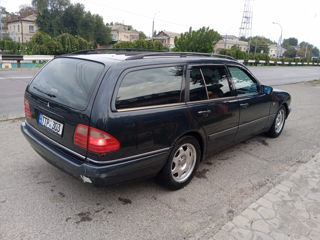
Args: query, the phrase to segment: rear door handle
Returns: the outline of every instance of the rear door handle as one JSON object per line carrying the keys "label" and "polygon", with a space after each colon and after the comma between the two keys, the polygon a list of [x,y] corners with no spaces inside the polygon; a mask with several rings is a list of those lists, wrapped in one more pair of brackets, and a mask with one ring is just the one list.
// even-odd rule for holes
{"label": "rear door handle", "polygon": [[245,109],[249,107],[249,103],[241,103],[240,106],[241,108]]}
{"label": "rear door handle", "polygon": [[203,116],[207,117],[211,112],[211,110],[202,110],[204,111],[199,111],[197,112],[198,116]]}
{"label": "rear door handle", "polygon": [[198,114],[202,114],[211,113],[211,110],[206,110],[202,111],[198,111]]}

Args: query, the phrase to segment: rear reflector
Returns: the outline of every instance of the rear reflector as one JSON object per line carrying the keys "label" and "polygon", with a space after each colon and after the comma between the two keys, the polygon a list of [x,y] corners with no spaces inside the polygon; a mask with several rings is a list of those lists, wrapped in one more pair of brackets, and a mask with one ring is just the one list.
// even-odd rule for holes
{"label": "rear reflector", "polygon": [[102,131],[98,129],[81,124],[78,124],[75,130],[74,136],[73,140],[75,145],[77,145],[83,148],[95,153],[101,153],[99,154],[110,152],[119,149],[120,145],[119,141],[115,138],[109,134]]}
{"label": "rear reflector", "polygon": [[24,98],[24,105],[25,117],[31,119],[31,114],[30,107],[28,99]]}

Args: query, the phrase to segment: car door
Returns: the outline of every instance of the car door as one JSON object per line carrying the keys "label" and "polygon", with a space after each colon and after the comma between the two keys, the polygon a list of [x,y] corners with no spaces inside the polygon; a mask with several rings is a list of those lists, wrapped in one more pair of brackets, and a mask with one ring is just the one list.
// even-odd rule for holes
{"label": "car door", "polygon": [[260,133],[264,131],[267,123],[270,111],[271,97],[260,90],[260,85],[258,81],[244,68],[240,66],[227,66],[236,92],[239,105],[240,113],[239,127],[238,132],[236,138],[239,141],[243,140],[249,137]]}
{"label": "car door", "polygon": [[188,98],[187,103],[193,119],[197,122],[198,126],[204,130],[207,136],[208,145],[207,152],[215,152],[232,144],[237,130],[239,118],[239,106],[227,76],[227,72],[224,65],[203,65],[191,66],[188,67],[186,89]]}

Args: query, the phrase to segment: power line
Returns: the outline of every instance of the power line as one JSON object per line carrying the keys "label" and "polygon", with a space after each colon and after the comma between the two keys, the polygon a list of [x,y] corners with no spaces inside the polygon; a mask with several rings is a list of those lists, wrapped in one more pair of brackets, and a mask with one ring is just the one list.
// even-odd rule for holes
{"label": "power line", "polygon": [[[132,12],[122,8],[117,8],[110,6],[111,5],[104,2],[102,2],[95,0],[90,0],[90,3],[86,3],[86,5],[95,5],[91,3],[93,3],[106,6],[107,7],[111,9],[133,15],[144,18],[151,20],[153,20],[153,16],[145,15],[141,13]],[[170,21],[159,18],[157,18],[157,21],[174,25],[184,27],[190,27],[190,25],[187,25]]]}

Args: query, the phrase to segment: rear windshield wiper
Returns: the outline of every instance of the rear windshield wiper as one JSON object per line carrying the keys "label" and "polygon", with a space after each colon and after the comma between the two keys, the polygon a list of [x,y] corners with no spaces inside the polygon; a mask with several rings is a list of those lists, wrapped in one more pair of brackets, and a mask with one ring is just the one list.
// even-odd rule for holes
{"label": "rear windshield wiper", "polygon": [[50,97],[51,98],[55,98],[56,96],[56,95],[46,92],[34,86],[33,87],[33,88],[42,93]]}

